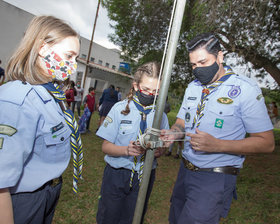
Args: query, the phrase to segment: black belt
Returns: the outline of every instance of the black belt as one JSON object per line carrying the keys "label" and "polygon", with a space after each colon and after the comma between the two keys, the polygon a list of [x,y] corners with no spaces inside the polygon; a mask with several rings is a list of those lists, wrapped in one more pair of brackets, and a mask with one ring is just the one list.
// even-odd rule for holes
{"label": "black belt", "polygon": [[220,167],[212,168],[200,168],[196,166],[189,161],[183,158],[182,159],[182,160],[184,164],[185,168],[186,168],[192,171],[197,171],[214,172],[228,174],[234,175],[238,175],[239,171],[239,168],[238,168],[231,166]]}

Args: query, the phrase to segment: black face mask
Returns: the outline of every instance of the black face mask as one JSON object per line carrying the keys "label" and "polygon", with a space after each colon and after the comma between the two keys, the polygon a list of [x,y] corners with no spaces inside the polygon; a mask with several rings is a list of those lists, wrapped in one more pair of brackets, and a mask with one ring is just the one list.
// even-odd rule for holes
{"label": "black face mask", "polygon": [[148,106],[153,104],[155,96],[153,95],[147,95],[143,93],[142,93],[138,90],[137,92],[136,90],[136,95],[138,98],[140,103],[144,106]]}
{"label": "black face mask", "polygon": [[193,75],[203,84],[208,84],[214,77],[217,73],[219,69],[219,67],[217,63],[215,61],[212,65],[204,67],[196,67],[193,71]]}

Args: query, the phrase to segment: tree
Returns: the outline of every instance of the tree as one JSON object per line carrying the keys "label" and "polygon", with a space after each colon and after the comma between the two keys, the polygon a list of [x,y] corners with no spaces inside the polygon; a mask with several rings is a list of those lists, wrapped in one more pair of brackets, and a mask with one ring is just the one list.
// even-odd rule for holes
{"label": "tree", "polygon": [[[188,83],[193,77],[185,74],[191,74],[191,70],[188,62],[188,53],[186,49],[186,42],[199,33],[211,31],[216,33],[226,51],[226,55],[234,53],[241,57],[240,63],[244,63],[251,62],[254,69],[258,69],[261,77],[267,72],[280,84],[280,34],[280,12],[279,0],[264,0],[260,1],[254,0],[189,0],[185,10],[185,15],[183,23],[176,56],[172,80],[178,83]],[[108,11],[109,18],[116,23],[113,26],[115,33],[110,36],[111,40],[122,48],[125,59],[135,59],[142,62],[156,55],[162,55],[166,38],[173,0],[104,0],[104,4]]]}
{"label": "tree", "polygon": [[254,69],[258,69],[261,77],[265,71],[271,75],[280,86],[280,5],[278,0],[264,0],[260,1],[256,0],[226,0],[222,1],[216,0],[201,0],[195,2],[192,12],[201,12],[193,15],[193,19],[196,23],[192,29],[192,33],[200,32],[202,28],[219,34],[220,41],[228,53],[235,52],[245,60],[241,63],[251,62]]}

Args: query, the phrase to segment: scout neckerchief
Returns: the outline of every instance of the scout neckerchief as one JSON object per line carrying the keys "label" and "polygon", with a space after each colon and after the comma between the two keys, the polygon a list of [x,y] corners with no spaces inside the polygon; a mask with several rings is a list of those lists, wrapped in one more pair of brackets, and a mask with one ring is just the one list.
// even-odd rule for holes
{"label": "scout neckerchief", "polygon": [[63,101],[66,99],[65,94],[59,87],[59,85],[58,85],[51,82],[42,85],[49,91],[49,92],[54,98],[54,99],[60,106],[63,112],[63,113],[65,120],[72,132],[71,135],[71,146],[73,158],[73,165],[74,169],[73,176],[73,189],[74,193],[77,193],[77,186],[78,178],[82,179],[83,154],[83,148],[81,140],[80,134],[78,131],[78,126],[74,116],[71,110],[70,109],[66,109],[65,105]]}
{"label": "scout neckerchief", "polygon": [[231,68],[227,66],[225,66],[226,74],[219,79],[219,80],[208,86],[206,85],[202,85],[203,89],[202,92],[201,99],[197,107],[197,109],[192,125],[192,130],[195,126],[196,123],[196,127],[199,127],[201,122],[201,118],[202,118],[204,114],[203,112],[205,108],[205,101],[208,96],[212,93],[224,82],[233,74],[234,74]]}
{"label": "scout neckerchief", "polygon": [[[139,101],[138,97],[135,95],[134,94],[133,101],[136,107],[140,112],[141,115],[140,128],[139,134],[142,135],[146,129],[147,127],[146,119],[148,114],[149,113],[150,113],[153,107],[152,105],[144,107]],[[138,176],[139,184],[141,183],[143,175],[144,162],[145,158],[145,154],[142,154],[140,160],[140,170]],[[138,160],[137,156],[134,156],[134,163],[132,169],[130,181],[130,187],[132,187],[132,184],[135,171]]]}

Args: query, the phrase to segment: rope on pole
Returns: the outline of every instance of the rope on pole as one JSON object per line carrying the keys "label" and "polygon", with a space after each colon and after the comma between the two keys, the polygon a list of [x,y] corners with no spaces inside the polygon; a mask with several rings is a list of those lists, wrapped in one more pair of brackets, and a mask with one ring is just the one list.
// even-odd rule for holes
{"label": "rope on pole", "polygon": [[[172,22],[172,28],[170,33],[170,37],[168,41],[168,46],[165,60],[164,61],[163,73],[163,77],[156,107],[155,115],[152,127],[156,129],[160,129],[160,125],[168,91],[170,80],[172,68],[174,61],[175,56],[182,22],[185,8],[186,0],[179,0],[174,2],[175,11],[174,18]],[[145,201],[150,177],[154,158],[154,150],[147,150],[144,168],[143,178],[140,187],[139,191],[133,220],[132,224],[140,224],[143,212],[143,209]],[[151,135],[151,141],[156,141],[159,137]]]}

